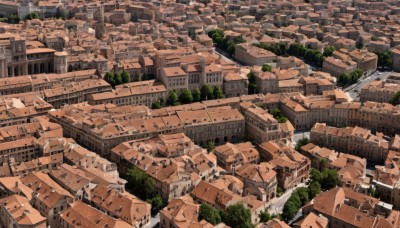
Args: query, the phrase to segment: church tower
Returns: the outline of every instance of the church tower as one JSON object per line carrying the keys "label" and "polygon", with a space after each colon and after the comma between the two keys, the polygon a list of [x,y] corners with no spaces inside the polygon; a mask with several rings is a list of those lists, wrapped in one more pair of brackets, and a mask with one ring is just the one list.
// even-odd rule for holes
{"label": "church tower", "polygon": [[102,39],[104,35],[105,31],[104,16],[104,10],[103,5],[101,5],[99,11],[100,9],[100,13],[99,22],[97,22],[95,30],[95,35],[97,39]]}

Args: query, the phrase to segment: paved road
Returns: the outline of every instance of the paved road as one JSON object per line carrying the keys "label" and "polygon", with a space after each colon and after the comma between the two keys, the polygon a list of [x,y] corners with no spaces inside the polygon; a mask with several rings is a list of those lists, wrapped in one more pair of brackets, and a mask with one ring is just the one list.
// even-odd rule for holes
{"label": "paved road", "polygon": [[303,132],[298,132],[294,134],[292,142],[292,146],[295,147],[296,144],[300,139],[305,138],[310,138],[310,131],[305,131]]}
{"label": "paved road", "polygon": [[362,77],[359,82],[344,89],[344,91],[348,92],[350,96],[353,100],[359,100],[359,94],[362,88],[374,80],[379,79],[384,80],[388,77],[391,72],[382,72],[376,71],[376,72],[366,77]]}
{"label": "paved road", "polygon": [[231,58],[231,56],[222,50],[218,48],[215,48],[215,52],[219,55],[224,59],[228,61],[231,61],[235,63],[240,66],[245,66],[241,64],[235,60]]}
{"label": "paved road", "polygon": [[270,205],[268,209],[269,213],[272,214],[281,214],[285,203],[290,197],[295,189],[299,188],[300,187],[304,187],[307,185],[303,183],[300,183],[295,187],[286,191],[283,195],[278,198],[275,198],[270,201],[267,205]]}
{"label": "paved road", "polygon": [[158,213],[155,217],[151,217],[150,220],[150,225],[147,227],[152,228],[154,227],[154,228],[158,227],[158,223],[160,222],[160,214]]}

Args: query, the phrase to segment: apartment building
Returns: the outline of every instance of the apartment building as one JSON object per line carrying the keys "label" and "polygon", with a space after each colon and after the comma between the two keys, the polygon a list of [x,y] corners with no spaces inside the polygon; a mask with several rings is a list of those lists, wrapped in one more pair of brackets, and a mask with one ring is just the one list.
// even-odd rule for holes
{"label": "apartment building", "polygon": [[291,139],[295,130],[289,121],[285,124],[289,127],[285,128],[281,128],[282,124],[281,124],[270,114],[265,110],[249,102],[242,102],[240,106],[242,112],[246,120],[246,137],[253,140],[257,143],[260,144],[267,141],[274,140],[278,140],[284,138]]}
{"label": "apartment building", "polygon": [[220,209],[224,209],[231,205],[238,203],[242,203],[250,210],[251,214],[251,219],[252,223],[257,223],[260,221],[258,216],[266,207],[263,201],[258,200],[255,196],[249,195],[243,197],[236,192],[234,192],[236,189],[233,184],[229,184],[229,182],[224,182],[226,183],[222,185],[220,181],[216,180],[216,181],[209,183],[210,182],[201,181],[193,190],[190,194],[194,201],[199,204],[204,203],[208,204],[216,208]]}
{"label": "apartment building", "polygon": [[160,211],[160,228],[170,228],[175,227],[180,228],[192,226],[207,227],[216,227],[211,224],[205,221],[206,220],[199,221],[198,214],[199,214],[200,206],[199,204],[195,203],[191,196],[185,195],[178,198],[171,200],[165,208]]}
{"label": "apartment building", "polygon": [[142,201],[135,196],[127,192],[120,192],[114,189],[110,189],[105,185],[99,185],[92,189],[91,190],[91,194],[90,205],[99,210],[103,212],[111,217],[120,219],[125,222],[129,224],[129,226],[137,228],[149,226],[151,216],[150,213],[151,209],[151,205],[147,203]]}
{"label": "apartment building", "polygon": [[87,101],[90,94],[106,92],[107,91],[111,91],[111,86],[105,81],[101,79],[90,79],[85,81],[77,82],[72,82],[72,83],[59,88],[49,89],[43,92],[45,100],[49,103],[55,108],[59,108],[67,104],[73,104],[82,102]]}
{"label": "apartment building", "polygon": [[[198,184],[200,180],[211,181],[219,176],[219,170],[217,164],[217,158],[212,154],[208,154],[202,149],[197,146],[187,147],[190,143],[186,144],[187,149],[183,149],[186,143],[181,142],[163,134],[162,138],[167,138],[167,142],[172,142],[165,145],[154,143],[158,140],[153,138],[152,142],[148,140],[136,141],[130,141],[122,144],[112,149],[110,159],[116,163],[120,171],[124,172],[134,166],[148,173],[154,180],[156,189],[165,200],[170,200],[177,196],[181,196],[191,191],[194,186]],[[166,150],[173,152],[174,156],[170,156],[170,158],[165,158]],[[174,151],[186,151],[181,155],[177,155],[180,153],[174,153]]]}
{"label": "apartment building", "polygon": [[349,102],[347,95],[340,91],[335,90],[333,91],[325,91],[323,96],[307,96],[307,97],[296,95],[289,98],[281,99],[279,103],[279,107],[284,115],[286,116],[297,130],[310,129],[316,122],[325,122],[332,126],[340,127],[347,126],[357,126],[370,129],[375,132],[381,132],[387,135],[393,136],[400,131],[397,122],[400,121],[400,108],[387,103],[367,102],[362,103],[356,102]]}
{"label": "apartment building", "polygon": [[41,98],[34,94],[25,94],[24,96],[20,96],[16,99],[14,95],[9,95],[4,97],[0,102],[0,106],[3,111],[3,116],[0,120],[0,126],[2,127],[15,125],[20,124],[29,123],[30,119],[36,116],[46,115],[48,111],[53,107]]}
{"label": "apartment building", "polygon": [[394,48],[391,50],[392,54],[392,58],[393,64],[392,62],[393,69],[394,71],[399,72],[400,72],[400,49],[398,48]]}
{"label": "apartment building", "polygon": [[268,163],[263,162],[259,164],[252,164],[248,163],[238,168],[235,174],[244,184],[243,191],[243,196],[252,195],[256,196],[258,200],[265,202],[269,201],[276,196],[277,182],[277,174],[274,170],[274,166]]}
{"label": "apartment building", "polygon": [[168,91],[175,90],[176,90],[180,93],[183,89],[188,88],[188,76],[186,72],[180,67],[169,67],[167,68],[162,68],[161,71],[161,80],[164,84],[166,87]]}
{"label": "apartment building", "polygon": [[396,93],[400,91],[400,84],[388,83],[386,82],[388,81],[375,80],[366,85],[361,89],[360,94],[360,102],[371,101],[383,103],[389,103]]}
{"label": "apartment building", "polygon": [[223,86],[223,90],[225,97],[237,97],[243,95],[247,95],[248,93],[248,79],[246,75],[239,73],[234,72],[230,72],[224,76]]}
{"label": "apartment building", "polygon": [[383,205],[378,199],[359,193],[347,188],[337,187],[322,193],[317,196],[308,204],[302,208],[302,212],[306,215],[310,213],[319,214],[328,219],[328,226],[330,227],[334,226],[347,227],[381,227],[390,224],[395,224],[399,212],[391,209],[390,205]]}
{"label": "apartment building", "polygon": [[254,46],[252,46],[252,44],[247,43],[244,43],[236,45],[235,52],[235,59],[240,62],[246,65],[253,66],[253,65],[260,66],[261,66],[266,63],[272,63],[275,59],[276,61],[276,55],[273,53],[264,49]]}
{"label": "apartment building", "polygon": [[289,145],[291,141],[280,140],[282,141],[269,141],[264,143],[260,145],[259,149],[260,155],[264,160],[269,162],[272,166],[274,171],[277,173],[276,177],[278,182],[278,186],[284,189],[289,189],[295,186],[300,183],[304,183],[309,177],[309,172],[311,168],[311,160],[301,154],[295,150]]}
{"label": "apartment building", "polygon": [[[206,145],[208,141],[214,141],[217,145],[224,142],[231,141],[235,142],[243,137],[245,130],[245,120],[238,110],[230,107],[204,108],[200,110],[186,111],[177,111],[171,114],[165,113],[161,115],[163,110],[159,110],[160,116],[151,117],[148,109],[142,106],[126,106],[118,107],[107,105],[92,106],[87,104],[80,104],[82,105],[67,106],[61,109],[48,112],[51,120],[63,126],[65,136],[74,138],[78,142],[95,152],[105,155],[109,154],[112,148],[125,141],[154,137],[160,134],[167,133],[176,133],[183,132],[197,144],[201,146]],[[103,108],[103,112],[99,115],[95,107]],[[83,123],[78,125],[72,122]],[[143,120],[142,117],[149,117]]]}
{"label": "apartment building", "polygon": [[334,169],[338,171],[340,181],[339,186],[350,188],[360,192],[366,192],[370,186],[369,184],[370,180],[366,176],[366,167],[367,163],[366,159],[352,155],[344,153],[340,153],[330,149],[323,147],[322,148],[312,143],[310,143],[301,147],[301,153],[307,157],[311,160],[312,167],[322,170],[326,168],[330,169]]}
{"label": "apartment building", "polygon": [[22,75],[35,74],[54,72],[54,54],[56,50],[49,48],[27,48],[26,44],[26,40],[17,35],[8,37],[9,44],[0,48],[0,65],[3,66],[0,72],[0,76],[1,78],[18,76]]}
{"label": "apartment building", "polygon": [[18,228],[22,227],[39,228],[43,228],[47,227],[47,219],[40,214],[40,212],[31,206],[28,199],[25,196],[15,195],[8,196],[0,199],[0,220],[1,224],[6,225],[9,227],[14,227]]}
{"label": "apartment building", "polygon": [[257,164],[259,161],[260,157],[258,152],[250,142],[240,143],[236,144],[232,144],[228,142],[224,145],[218,146],[213,150],[213,154],[217,157],[218,166],[219,166],[229,172],[235,173],[238,168],[243,165],[250,163]]}
{"label": "apartment building", "polygon": [[160,101],[161,99],[166,100],[167,96],[168,96],[166,87],[163,84],[157,83],[153,80],[148,80],[150,81],[134,82],[116,86],[114,90],[108,92],[91,94],[88,97],[88,103],[92,105],[105,104],[109,103],[114,104],[118,106],[135,105],[145,105],[149,107],[154,103]]}
{"label": "apartment building", "polygon": [[350,60],[343,60],[332,57],[328,57],[324,60],[322,70],[331,74],[332,76],[337,77],[345,73],[350,73],[356,70],[357,68],[357,63],[349,59]]}
{"label": "apartment building", "polygon": [[358,127],[337,128],[328,126],[326,123],[316,123],[311,130],[310,137],[311,142],[319,146],[340,151],[361,157],[374,162],[383,162],[386,158],[388,154],[388,148],[389,142],[382,138],[378,135],[372,134],[370,130]]}
{"label": "apartment building", "polygon": [[50,178],[47,174],[40,172],[32,173],[22,178],[21,177],[21,182],[32,190],[32,196],[31,203],[33,207],[39,211],[41,215],[47,218],[48,225],[52,227],[56,225],[58,221],[58,217],[60,212],[67,208],[70,203],[74,202],[74,198],[69,192],[65,190]]}
{"label": "apartment building", "polygon": [[75,202],[70,204],[67,208],[60,212],[59,220],[56,227],[65,228],[76,226],[89,226],[95,228],[105,227],[114,228],[127,228],[132,226],[126,222],[120,219],[116,219],[88,205],[80,201]]}
{"label": "apartment building", "polygon": [[22,75],[18,77],[12,77],[0,78],[0,95],[16,94],[20,93],[37,92],[43,91],[47,89],[51,89],[57,86],[62,86],[69,83],[74,82],[78,82],[90,79],[95,79],[99,77],[96,74],[96,70],[84,70],[82,71],[78,71],[66,73],[60,73],[58,74],[54,73],[50,73],[31,75]]}

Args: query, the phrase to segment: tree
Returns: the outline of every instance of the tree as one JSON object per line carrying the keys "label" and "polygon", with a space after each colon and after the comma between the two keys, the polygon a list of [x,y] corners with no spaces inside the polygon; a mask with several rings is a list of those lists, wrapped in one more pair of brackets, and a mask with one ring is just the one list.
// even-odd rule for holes
{"label": "tree", "polygon": [[304,205],[309,201],[309,195],[307,189],[307,188],[302,187],[297,189],[296,190],[296,191],[301,201],[301,204]]}
{"label": "tree", "polygon": [[25,17],[26,20],[37,19],[41,18],[40,17],[39,12],[30,12],[32,13],[28,13]]}
{"label": "tree", "polygon": [[14,24],[18,24],[20,22],[21,18],[17,15],[10,15],[6,17],[8,18],[7,19],[8,23]]}
{"label": "tree", "polygon": [[214,99],[213,90],[209,85],[203,85],[203,87],[201,89],[201,99],[204,100],[212,100]]}
{"label": "tree", "polygon": [[260,222],[263,223],[267,222],[272,219],[271,216],[267,210],[263,211],[259,214],[259,216]]}
{"label": "tree", "polygon": [[128,83],[129,81],[129,74],[124,70],[121,75],[122,81],[122,83]]}
{"label": "tree", "polygon": [[104,80],[109,83],[113,88],[116,84],[114,77],[114,73],[110,72],[107,72],[104,77]]}
{"label": "tree", "polygon": [[207,151],[210,152],[214,150],[215,149],[215,145],[214,141],[211,140],[207,142]]}
{"label": "tree", "polygon": [[203,204],[205,203],[201,204],[199,212],[199,218],[198,216],[199,221],[203,220],[203,219],[210,223],[214,225],[220,224],[222,220],[221,219],[220,211],[207,204]]}
{"label": "tree", "polygon": [[147,202],[151,204],[151,211],[152,215],[154,215],[158,213],[164,206],[164,202],[161,196],[157,194],[152,198],[146,200]]}
{"label": "tree", "polygon": [[145,200],[149,199],[155,196],[156,192],[154,188],[154,180],[144,171],[134,166],[130,169],[129,169],[125,175],[125,180],[126,178],[127,182],[126,186],[128,190],[140,198],[140,199]]}
{"label": "tree", "polygon": [[193,100],[195,102],[200,102],[201,100],[201,94],[200,90],[196,88],[196,90],[195,88],[192,94]]}
{"label": "tree", "polygon": [[321,172],[316,169],[312,168],[310,171],[310,178],[311,182],[314,182],[321,183],[323,179],[323,177],[321,173]]}
{"label": "tree", "polygon": [[252,227],[251,222],[251,211],[247,208],[241,203],[237,203],[229,206],[222,212],[222,221],[227,225],[233,228],[248,227]]}
{"label": "tree", "polygon": [[268,72],[266,71],[271,72],[272,68],[271,66],[267,64],[263,64],[262,69],[263,72]]}
{"label": "tree", "polygon": [[288,201],[289,201],[293,202],[296,207],[299,208],[302,206],[302,202],[300,197],[297,191],[294,191],[290,197],[289,197]]}
{"label": "tree", "polygon": [[389,102],[393,105],[395,105],[400,104],[400,91],[397,91],[399,92],[395,92],[397,93],[391,98]]}
{"label": "tree", "polygon": [[141,77],[139,73],[135,71],[134,76],[134,80],[137,81],[141,81]]}
{"label": "tree", "polygon": [[258,89],[256,79],[256,77],[253,71],[250,71],[247,75],[249,83],[248,84],[248,94],[254,94],[258,93]]}
{"label": "tree", "polygon": [[378,59],[378,67],[385,69],[385,68],[390,69],[392,68],[393,61],[392,59],[392,55],[391,51],[385,51],[381,52],[376,52],[375,54],[377,55]]}
{"label": "tree", "polygon": [[336,50],[335,47],[331,46],[327,46],[324,50],[323,52],[323,56],[326,57],[332,56],[334,51]]}
{"label": "tree", "polygon": [[214,99],[219,99],[224,98],[224,96],[222,91],[220,87],[218,86],[214,86],[213,91],[213,95]]}
{"label": "tree", "polygon": [[363,42],[360,38],[360,40],[356,42],[356,48],[358,49],[362,49],[364,46]]}
{"label": "tree", "polygon": [[177,93],[173,90],[172,89],[169,93],[167,100],[167,104],[171,106],[175,106],[180,105]]}
{"label": "tree", "polygon": [[374,187],[372,186],[370,186],[368,190],[368,195],[372,197],[376,197],[376,191]]}
{"label": "tree", "polygon": [[292,220],[294,218],[298,211],[298,207],[296,206],[294,202],[288,200],[284,205],[282,216],[285,221],[288,222]]}
{"label": "tree", "polygon": [[301,147],[308,144],[309,143],[310,143],[309,139],[306,137],[301,138],[303,139],[298,140],[297,144],[296,142],[295,150],[300,151]]}
{"label": "tree", "polygon": [[326,169],[322,172],[322,176],[323,180],[321,183],[321,187],[325,190],[328,190],[335,187],[339,184],[339,176],[336,170],[332,169]]}
{"label": "tree", "polygon": [[314,181],[313,181],[309,184],[308,189],[309,199],[311,199],[315,197],[316,196],[321,193],[321,186],[318,182]]}
{"label": "tree", "polygon": [[179,99],[182,104],[188,104],[193,102],[193,97],[189,89],[185,88],[184,90],[183,88],[181,95],[180,93]]}
{"label": "tree", "polygon": [[116,73],[114,77],[116,85],[119,85],[123,83],[121,73]]}
{"label": "tree", "polygon": [[160,103],[158,102],[160,101],[157,101],[153,103],[152,102],[151,109],[160,109],[161,107]]}

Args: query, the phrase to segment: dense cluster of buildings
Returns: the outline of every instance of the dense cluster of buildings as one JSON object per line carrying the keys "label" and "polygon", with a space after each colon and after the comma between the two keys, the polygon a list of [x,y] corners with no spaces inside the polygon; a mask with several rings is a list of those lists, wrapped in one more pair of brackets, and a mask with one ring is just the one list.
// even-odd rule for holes
{"label": "dense cluster of buildings", "polygon": [[[135,227],[190,228],[229,227],[225,223],[213,224],[200,215],[201,205],[205,204],[222,211],[238,203],[250,211],[251,223],[260,228],[293,227],[399,227],[400,193],[400,101],[395,99],[400,95],[400,74],[391,72],[373,80],[368,78],[380,67],[400,72],[400,2],[395,0],[375,1],[300,0],[284,1],[191,1],[133,1],[129,0],[95,1],[0,1],[0,227]],[[311,168],[336,170],[339,178],[338,186],[323,192],[306,202],[295,221],[282,221],[277,218],[261,223],[260,214],[264,212],[281,213],[284,205],[282,193],[309,184]],[[139,171],[154,184],[153,188],[164,203],[158,217],[154,217],[153,202],[132,191],[123,176],[132,168]],[[337,85],[338,77],[361,69],[366,82],[360,82],[360,92],[350,88],[341,89]],[[310,131],[310,143],[294,148],[297,131]],[[170,102],[185,96],[189,102]]]}

